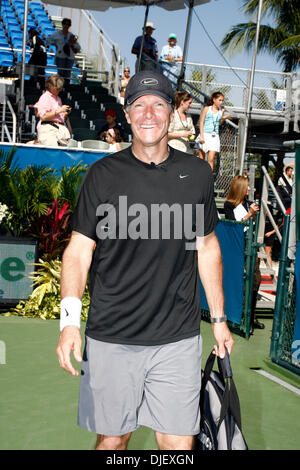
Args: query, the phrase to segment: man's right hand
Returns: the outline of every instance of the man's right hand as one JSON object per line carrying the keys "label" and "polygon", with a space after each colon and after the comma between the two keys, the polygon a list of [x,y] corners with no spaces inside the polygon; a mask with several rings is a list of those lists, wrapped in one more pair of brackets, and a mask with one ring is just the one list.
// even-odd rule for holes
{"label": "man's right hand", "polygon": [[81,347],[82,341],[80,331],[77,326],[66,326],[61,333],[56,351],[57,353],[60,366],[62,368],[74,376],[78,376],[79,372],[73,367],[71,360],[71,351],[73,351],[74,357],[77,362],[82,362]]}

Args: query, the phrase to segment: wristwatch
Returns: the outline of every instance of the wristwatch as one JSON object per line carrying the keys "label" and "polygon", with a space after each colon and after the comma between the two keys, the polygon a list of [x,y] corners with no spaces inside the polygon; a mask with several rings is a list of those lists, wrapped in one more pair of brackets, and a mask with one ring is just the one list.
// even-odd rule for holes
{"label": "wristwatch", "polygon": [[221,317],[211,317],[210,320],[211,323],[217,323],[226,322],[227,320],[227,316],[225,315]]}

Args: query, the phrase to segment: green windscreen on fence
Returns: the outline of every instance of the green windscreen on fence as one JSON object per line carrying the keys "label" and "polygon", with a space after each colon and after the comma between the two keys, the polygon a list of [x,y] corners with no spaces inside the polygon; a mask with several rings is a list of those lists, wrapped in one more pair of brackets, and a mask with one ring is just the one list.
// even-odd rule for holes
{"label": "green windscreen on fence", "polygon": [[[220,245],[223,261],[223,286],[225,301],[225,313],[230,321],[239,325],[241,324],[244,301],[244,275],[245,253],[245,247],[244,226],[230,221],[219,221],[216,228],[216,232]],[[209,311],[204,290],[200,280],[201,308]]]}

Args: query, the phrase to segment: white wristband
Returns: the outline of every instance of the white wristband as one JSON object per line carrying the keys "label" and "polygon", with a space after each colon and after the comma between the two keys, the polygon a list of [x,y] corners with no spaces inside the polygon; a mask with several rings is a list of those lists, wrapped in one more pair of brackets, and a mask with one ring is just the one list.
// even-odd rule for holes
{"label": "white wristband", "polygon": [[81,315],[82,303],[80,299],[75,297],[65,297],[60,303],[60,331],[62,331],[64,327],[69,326],[77,326],[80,330],[80,321]]}

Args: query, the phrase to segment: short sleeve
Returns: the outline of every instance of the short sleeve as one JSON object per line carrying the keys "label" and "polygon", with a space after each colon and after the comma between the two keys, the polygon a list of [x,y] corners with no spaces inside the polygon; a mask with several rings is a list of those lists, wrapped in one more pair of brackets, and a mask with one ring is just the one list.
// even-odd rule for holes
{"label": "short sleeve", "polygon": [[161,51],[160,57],[162,60],[165,59],[166,55],[167,55],[166,46],[163,46],[162,50]]}
{"label": "short sleeve", "polygon": [[183,56],[182,50],[180,46],[177,46],[177,58],[179,58]]}
{"label": "short sleeve", "polygon": [[141,43],[141,38],[139,35],[135,40],[133,45],[132,48],[136,49],[140,49]]}
{"label": "short sleeve", "polygon": [[42,118],[47,112],[51,112],[56,110],[57,108],[61,107],[61,100],[58,96],[57,102],[51,101],[51,99],[47,93],[44,93],[40,98],[36,104],[34,106],[36,109],[39,117]]}
{"label": "short sleeve", "polygon": [[96,231],[96,226],[98,221],[96,213],[97,212],[97,208],[101,202],[99,186],[100,182],[100,174],[99,170],[95,165],[91,165],[88,170],[81,185],[77,203],[75,210],[72,216],[71,224],[72,230],[76,231],[96,241],[97,240]]}
{"label": "short sleeve", "polygon": [[209,234],[215,229],[219,219],[216,205],[214,195],[214,183],[213,174],[209,166],[207,170],[205,190],[204,197],[202,201],[204,205],[204,224],[203,237]]}

